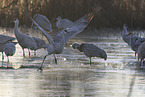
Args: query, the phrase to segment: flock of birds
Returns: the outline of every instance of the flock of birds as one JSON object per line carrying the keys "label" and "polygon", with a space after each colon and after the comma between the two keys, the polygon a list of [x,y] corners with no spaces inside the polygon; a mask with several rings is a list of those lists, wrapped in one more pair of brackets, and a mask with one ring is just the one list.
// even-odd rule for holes
{"label": "flock of birds", "polygon": [[[48,52],[44,57],[42,62],[38,70],[42,71],[43,64],[47,56],[53,54],[55,61],[56,65],[57,63],[57,59],[55,55],[55,54],[59,54],[63,52],[65,44],[66,44],[68,40],[69,40],[73,37],[81,32],[86,28],[93,18],[94,17],[94,13],[89,13],[74,22],[71,21],[67,19],[62,19],[60,16],[56,19],[58,20],[56,23],[57,28],[60,29],[54,37],[52,38],[46,31],[52,32],[52,27],[50,21],[43,15],[37,14],[32,18],[29,14],[27,10],[26,9],[27,16],[31,19],[32,23],[32,28],[37,29],[38,29],[43,33],[47,40],[48,40],[49,44],[46,44],[44,40],[40,39],[37,37],[31,37],[30,35],[21,33],[18,28],[19,24],[19,21],[16,17],[13,21],[11,21],[15,23],[14,30],[15,38],[13,37],[8,36],[4,35],[0,35],[0,52],[2,52],[2,62],[4,58],[3,51],[7,57],[8,61],[6,62],[9,62],[9,56],[13,56],[15,53],[15,45],[18,43],[21,47],[23,51],[23,57],[25,57],[25,53],[24,50],[25,48],[28,49],[29,53],[29,58],[30,56],[30,50],[34,50],[35,51],[34,55],[36,56],[36,50],[43,48],[47,48],[47,52]],[[134,35],[132,33],[128,33],[126,24],[124,24],[123,27],[122,37],[125,42],[130,46],[133,51],[135,51],[135,57],[137,52],[138,55],[138,61],[140,66],[141,64],[141,63],[145,57],[145,39]],[[80,44],[76,43],[73,43],[72,48],[84,53],[90,60],[90,66],[91,64],[91,58],[94,57],[99,57],[104,59],[105,60],[107,59],[107,55],[105,51],[102,49],[93,44],[85,43]],[[17,41],[18,42],[13,42],[15,39],[16,37]],[[139,60],[140,58],[140,62]]]}
{"label": "flock of birds", "polygon": [[133,35],[132,33],[128,33],[127,29],[127,25],[125,24],[124,23],[123,28],[122,37],[124,41],[128,44],[135,53],[135,58],[137,53],[138,55],[138,63],[139,65],[137,66],[141,66],[144,58],[145,58],[145,38],[142,38],[138,36]]}

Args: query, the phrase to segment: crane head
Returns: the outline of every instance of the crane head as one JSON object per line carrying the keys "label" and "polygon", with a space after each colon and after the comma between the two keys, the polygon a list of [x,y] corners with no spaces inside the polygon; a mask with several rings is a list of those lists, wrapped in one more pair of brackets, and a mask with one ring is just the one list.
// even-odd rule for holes
{"label": "crane head", "polygon": [[20,21],[16,18],[15,18],[10,22],[14,22],[15,23]]}
{"label": "crane head", "polygon": [[122,26],[127,28],[127,24],[125,24]]}
{"label": "crane head", "polygon": [[73,49],[76,49],[80,47],[80,44],[76,43],[75,42],[72,46]]}
{"label": "crane head", "polygon": [[59,16],[55,19],[57,20],[61,20],[61,16]]}

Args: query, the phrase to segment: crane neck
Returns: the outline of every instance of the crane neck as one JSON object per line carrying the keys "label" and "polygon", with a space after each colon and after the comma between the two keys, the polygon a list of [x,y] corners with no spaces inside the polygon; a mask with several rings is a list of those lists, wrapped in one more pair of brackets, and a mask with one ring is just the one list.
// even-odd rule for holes
{"label": "crane neck", "polygon": [[124,25],[123,29],[123,33],[121,34],[126,35],[128,34],[127,29]]}
{"label": "crane neck", "polygon": [[16,36],[21,36],[22,33],[20,33],[18,28],[19,22],[15,22],[14,32],[16,37],[19,38]]}
{"label": "crane neck", "polygon": [[19,32],[18,27],[19,23],[17,21],[15,24],[14,30],[15,34],[17,32]]}

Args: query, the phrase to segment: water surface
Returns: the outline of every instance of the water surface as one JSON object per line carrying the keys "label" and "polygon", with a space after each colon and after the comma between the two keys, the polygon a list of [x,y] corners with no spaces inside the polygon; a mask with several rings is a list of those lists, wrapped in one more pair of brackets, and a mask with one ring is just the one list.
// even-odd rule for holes
{"label": "water surface", "polygon": [[[93,36],[95,37],[76,37],[70,40],[66,45],[63,53],[57,55],[58,65],[55,65],[53,55],[47,56],[47,57],[44,63],[43,73],[36,70],[40,65],[46,53],[48,52],[44,49],[39,49],[35,58],[34,53],[35,52],[31,51],[31,57],[29,58],[27,49],[25,50],[26,54],[26,58],[23,58],[21,48],[17,43],[16,48],[16,54],[12,57],[10,57],[10,63],[8,63],[8,66],[12,66],[13,68],[6,69],[6,68],[0,68],[0,96],[9,97],[50,97],[59,96],[66,97],[64,96],[77,97],[134,97],[145,97],[145,72],[144,68],[139,69],[136,67],[137,61],[134,55],[134,53],[130,48],[121,38],[115,37],[100,38]],[[72,42],[76,42],[80,43],[85,42],[92,43],[103,49],[107,52],[108,58],[106,61],[104,59],[96,58],[92,58],[92,66],[89,65],[89,59],[83,54],[71,48]],[[3,63],[5,67],[7,66],[7,59],[6,56]]]}

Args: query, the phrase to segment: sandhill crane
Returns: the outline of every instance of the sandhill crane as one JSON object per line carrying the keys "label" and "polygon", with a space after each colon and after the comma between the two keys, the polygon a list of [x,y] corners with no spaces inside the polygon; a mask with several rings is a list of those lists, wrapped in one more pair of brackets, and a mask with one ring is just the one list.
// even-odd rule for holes
{"label": "sandhill crane", "polygon": [[7,62],[9,62],[9,56],[13,56],[15,53],[15,49],[16,51],[15,45],[18,43],[16,42],[9,42],[5,44],[4,47],[4,51],[7,57]]}
{"label": "sandhill crane", "polygon": [[14,40],[16,39],[13,37],[12,37],[5,35],[0,35],[0,52],[2,52],[2,62],[4,59],[4,54],[3,56],[4,48],[5,44],[6,44],[13,41]]}
{"label": "sandhill crane", "polygon": [[56,18],[58,21],[56,23],[57,28],[60,29],[64,29],[74,24],[73,22],[67,19],[63,19],[59,16],[60,17]]}
{"label": "sandhill crane", "polygon": [[91,64],[91,58],[94,57],[99,57],[104,59],[105,61],[107,59],[107,55],[105,51],[102,49],[98,47],[93,44],[85,43],[80,44],[76,43],[75,43],[72,45],[73,49],[77,49],[78,51],[83,52],[88,58],[89,56],[90,62],[90,66]]}
{"label": "sandhill crane", "polygon": [[[52,32],[52,26],[50,22],[46,16],[39,14],[35,14],[33,18],[38,25],[39,23],[39,26],[45,30]],[[36,29],[34,28],[37,26],[33,25],[33,24],[32,22],[32,28]]]}
{"label": "sandhill crane", "polygon": [[54,54],[52,55],[57,54],[59,54],[63,52],[65,44],[66,44],[68,40],[75,36],[77,34],[83,31],[87,26],[93,18],[94,17],[94,13],[93,12],[86,15],[79,19],[71,26],[58,32],[58,34],[54,36],[54,38],[52,39],[49,34],[42,29],[32,18],[29,14],[27,10],[26,9],[27,14],[35,25],[39,28],[38,29],[42,31],[42,32],[50,43],[49,45],[48,43],[48,49],[47,47],[48,54],[44,56],[43,60],[41,64],[41,65],[38,70],[41,70],[42,72],[42,67],[46,57],[49,55]]}
{"label": "sandhill crane", "polygon": [[132,33],[128,33],[127,30],[126,24],[124,24],[123,27],[122,37],[125,42],[130,46],[133,51],[135,51],[135,57],[137,52],[138,47],[141,43],[145,41],[145,39],[138,36],[133,35]]}
{"label": "sandhill crane", "polygon": [[19,21],[16,17],[12,22],[14,22],[15,23],[14,32],[16,38],[23,51],[23,56],[25,57],[24,47],[25,48],[27,48],[29,52],[29,58],[30,56],[30,50],[28,49],[33,49],[31,50],[37,49],[37,45],[34,39],[28,35],[26,34],[24,34],[20,32],[19,31],[18,29]]}
{"label": "sandhill crane", "polygon": [[[137,53],[138,55],[138,61],[140,67],[141,65],[141,63],[145,57],[145,42],[143,42],[143,43],[139,45]],[[139,61],[140,58],[140,63]]]}

